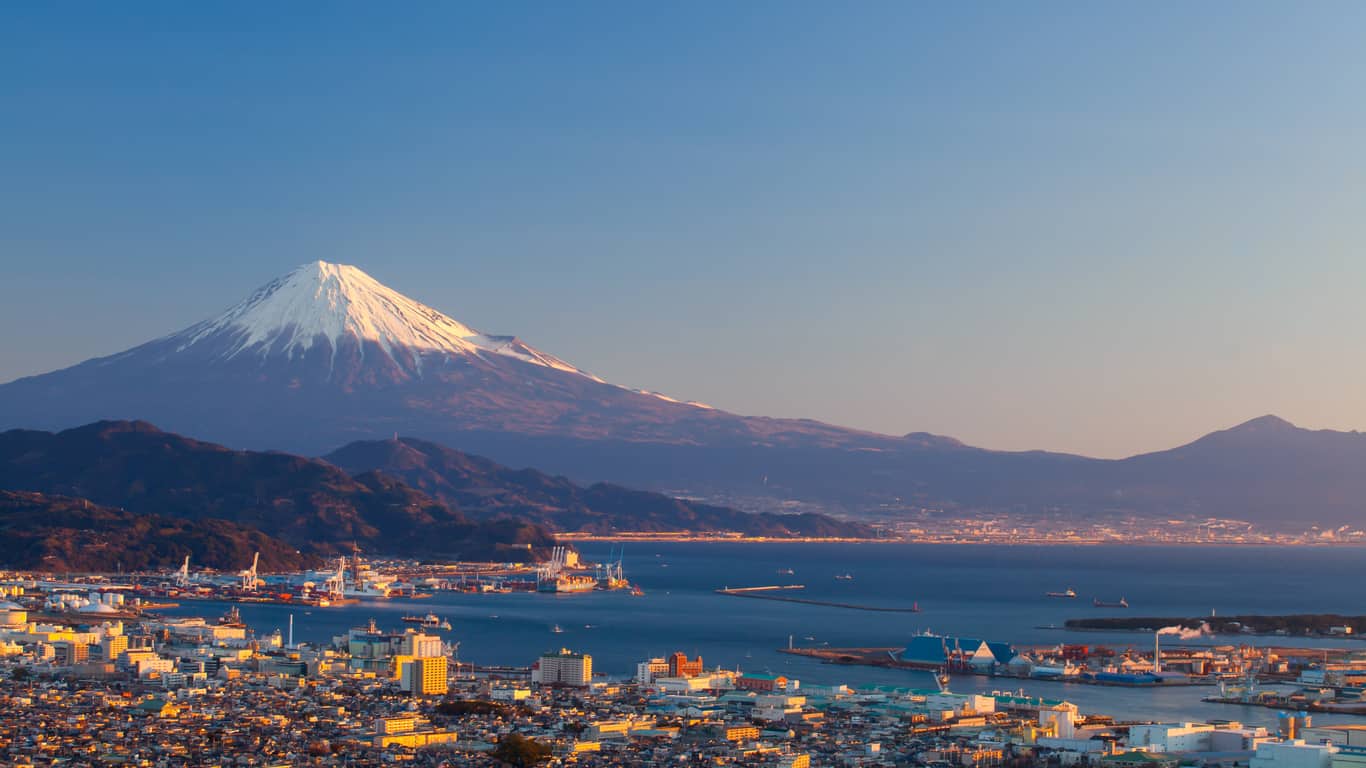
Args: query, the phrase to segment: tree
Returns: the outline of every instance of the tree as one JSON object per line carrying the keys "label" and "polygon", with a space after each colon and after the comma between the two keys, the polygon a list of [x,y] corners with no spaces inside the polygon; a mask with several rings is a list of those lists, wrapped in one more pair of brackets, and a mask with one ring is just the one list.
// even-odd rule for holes
{"label": "tree", "polygon": [[551,748],[538,742],[534,739],[524,737],[516,733],[510,733],[501,740],[493,751],[492,756],[501,761],[520,768],[529,768],[546,761],[551,757]]}

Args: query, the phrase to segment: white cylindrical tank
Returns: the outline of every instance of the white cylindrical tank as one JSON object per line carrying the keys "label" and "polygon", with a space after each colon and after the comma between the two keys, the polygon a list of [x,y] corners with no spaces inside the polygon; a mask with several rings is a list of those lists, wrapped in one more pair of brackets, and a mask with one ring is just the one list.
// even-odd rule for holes
{"label": "white cylindrical tank", "polygon": [[0,626],[19,626],[27,623],[27,612],[23,607],[11,602],[0,601]]}

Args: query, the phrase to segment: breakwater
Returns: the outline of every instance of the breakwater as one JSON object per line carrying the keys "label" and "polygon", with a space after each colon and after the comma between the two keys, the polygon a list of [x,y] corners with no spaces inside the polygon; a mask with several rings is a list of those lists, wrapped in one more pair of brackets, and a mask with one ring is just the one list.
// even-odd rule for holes
{"label": "breakwater", "polygon": [[910,607],[892,607],[872,606],[842,602],[790,597],[773,593],[777,591],[803,589],[802,585],[747,587],[734,588],[726,587],[715,590],[716,594],[754,599],[758,599],[865,611],[902,613],[917,613],[921,610],[915,604]]}

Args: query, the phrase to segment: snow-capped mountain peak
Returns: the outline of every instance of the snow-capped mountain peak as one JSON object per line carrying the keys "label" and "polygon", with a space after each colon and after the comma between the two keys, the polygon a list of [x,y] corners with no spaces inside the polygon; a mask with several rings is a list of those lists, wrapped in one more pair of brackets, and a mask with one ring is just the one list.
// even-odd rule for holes
{"label": "snow-capped mountain peak", "polygon": [[198,324],[173,337],[181,350],[212,340],[227,360],[246,354],[299,356],[320,344],[328,344],[333,355],[346,344],[364,345],[372,343],[411,374],[421,375],[422,358],[427,355],[500,355],[602,381],[551,355],[545,354],[512,337],[485,334],[385,286],[357,267],[318,261],[303,265],[259,289],[249,297],[214,319]]}

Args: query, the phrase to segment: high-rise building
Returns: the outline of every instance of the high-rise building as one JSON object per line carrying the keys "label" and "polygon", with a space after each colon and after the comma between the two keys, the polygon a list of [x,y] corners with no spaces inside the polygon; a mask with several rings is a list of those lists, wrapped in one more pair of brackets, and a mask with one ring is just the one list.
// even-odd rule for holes
{"label": "high-rise building", "polygon": [[703,661],[700,655],[695,660],[689,660],[686,654],[682,652],[675,652],[668,658],[668,676],[673,677],[694,677],[703,673]]}
{"label": "high-rise building", "polygon": [[542,655],[532,671],[532,681],[544,685],[561,685],[585,687],[591,683],[592,673],[592,657],[587,654],[576,653],[562,647],[559,651]]}
{"label": "high-rise building", "polygon": [[448,692],[447,669],[447,660],[444,656],[416,657],[401,664],[400,687],[406,692],[416,696],[435,695],[444,695]]}
{"label": "high-rise building", "polygon": [[107,635],[101,642],[102,659],[106,661],[114,661],[123,653],[128,649],[129,644],[128,637],[121,635]]}
{"label": "high-rise building", "polygon": [[85,663],[88,659],[88,647],[86,643],[65,640],[53,643],[54,652],[54,664],[61,666],[67,666]]}

